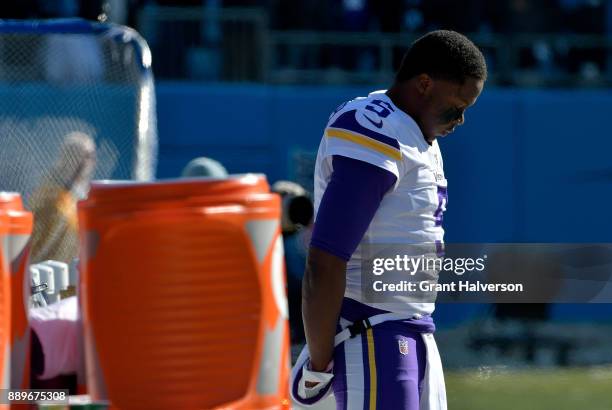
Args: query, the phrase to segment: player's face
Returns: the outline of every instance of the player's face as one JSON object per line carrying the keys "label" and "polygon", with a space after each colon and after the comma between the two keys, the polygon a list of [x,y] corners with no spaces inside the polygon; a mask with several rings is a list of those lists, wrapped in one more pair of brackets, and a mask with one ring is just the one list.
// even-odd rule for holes
{"label": "player's face", "polygon": [[439,136],[445,136],[453,132],[458,125],[462,125],[465,119],[464,116],[466,109],[473,105],[482,91],[485,81],[469,78],[462,84],[444,80],[434,80],[432,79],[425,94],[427,103],[425,105],[421,117],[424,135],[429,140]]}

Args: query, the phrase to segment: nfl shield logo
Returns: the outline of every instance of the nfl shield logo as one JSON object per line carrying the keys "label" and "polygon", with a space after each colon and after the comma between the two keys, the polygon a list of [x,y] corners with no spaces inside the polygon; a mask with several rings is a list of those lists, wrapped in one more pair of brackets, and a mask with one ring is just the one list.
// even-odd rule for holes
{"label": "nfl shield logo", "polygon": [[406,355],[409,353],[409,349],[408,342],[409,341],[400,339],[401,340],[398,340],[399,347],[399,351],[402,355]]}

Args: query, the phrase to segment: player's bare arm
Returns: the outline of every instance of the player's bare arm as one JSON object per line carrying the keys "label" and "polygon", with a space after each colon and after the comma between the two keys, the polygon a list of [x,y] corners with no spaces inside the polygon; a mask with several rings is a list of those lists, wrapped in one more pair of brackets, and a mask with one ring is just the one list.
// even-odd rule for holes
{"label": "player's bare arm", "polygon": [[303,280],[302,312],[306,337],[310,354],[312,370],[321,371],[327,368],[332,359],[336,329],[346,288],[346,274],[347,262],[361,240],[375,213],[385,192],[395,183],[395,176],[362,161],[334,155],[333,162],[333,170],[329,184],[322,199],[316,221]]}
{"label": "player's bare arm", "polygon": [[310,352],[312,370],[321,371],[325,370],[331,360],[334,346],[334,338],[342,301],[345,290],[346,274],[346,262],[337,256],[315,247],[310,247],[307,263],[303,280],[302,295],[302,308],[305,333]]}

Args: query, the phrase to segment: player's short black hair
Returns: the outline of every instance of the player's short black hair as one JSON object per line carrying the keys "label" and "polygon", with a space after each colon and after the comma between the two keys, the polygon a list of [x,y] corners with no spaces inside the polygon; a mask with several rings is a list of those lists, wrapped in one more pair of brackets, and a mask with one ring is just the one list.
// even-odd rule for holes
{"label": "player's short black hair", "polygon": [[487,73],[486,63],[482,53],[474,43],[463,35],[454,31],[438,30],[429,33],[421,37],[414,42],[404,56],[400,67],[396,75],[396,82],[405,81],[424,73],[435,79],[443,79],[463,84],[468,77],[486,81]]}

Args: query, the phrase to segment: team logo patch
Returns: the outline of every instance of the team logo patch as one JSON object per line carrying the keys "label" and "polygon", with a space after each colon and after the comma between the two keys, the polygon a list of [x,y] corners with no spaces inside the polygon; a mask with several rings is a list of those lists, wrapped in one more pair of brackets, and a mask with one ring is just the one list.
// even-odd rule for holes
{"label": "team logo patch", "polygon": [[400,339],[399,341],[398,339],[399,351],[402,355],[407,355],[409,352],[409,347],[408,342],[409,341]]}

